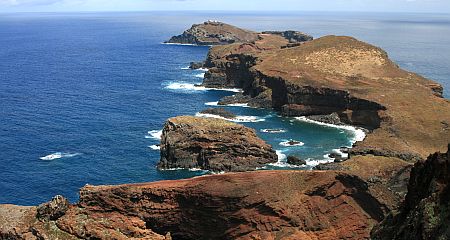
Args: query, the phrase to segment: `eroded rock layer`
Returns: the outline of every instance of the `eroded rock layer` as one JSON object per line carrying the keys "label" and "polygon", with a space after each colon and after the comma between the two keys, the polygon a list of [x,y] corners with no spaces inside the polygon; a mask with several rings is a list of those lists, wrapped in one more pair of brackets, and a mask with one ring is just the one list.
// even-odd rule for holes
{"label": "eroded rock layer", "polygon": [[[10,236],[14,239],[36,239],[42,235],[47,240],[59,235],[61,239],[171,239],[212,239],[364,239],[369,237],[370,227],[382,219],[389,210],[389,204],[373,194],[370,186],[360,177],[343,172],[297,171],[264,171],[258,172],[236,173],[199,177],[193,179],[113,186],[86,186],[80,192],[80,200],[78,204],[70,206],[66,213],[56,219],[37,219],[35,207],[0,206],[0,237]],[[15,221],[6,223],[11,217]]]}

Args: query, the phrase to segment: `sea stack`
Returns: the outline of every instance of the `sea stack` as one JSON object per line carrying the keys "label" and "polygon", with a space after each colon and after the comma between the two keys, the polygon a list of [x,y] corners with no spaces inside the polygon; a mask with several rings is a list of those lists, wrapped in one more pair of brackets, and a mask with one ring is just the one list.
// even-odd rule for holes
{"label": "sea stack", "polygon": [[219,172],[224,171],[244,171],[255,170],[259,167],[263,167],[265,164],[277,162],[278,157],[272,147],[257,136],[254,130],[245,126],[221,119],[183,116],[168,119],[164,126],[161,141],[161,158],[158,164],[158,169],[185,168],[187,169],[194,168]]}

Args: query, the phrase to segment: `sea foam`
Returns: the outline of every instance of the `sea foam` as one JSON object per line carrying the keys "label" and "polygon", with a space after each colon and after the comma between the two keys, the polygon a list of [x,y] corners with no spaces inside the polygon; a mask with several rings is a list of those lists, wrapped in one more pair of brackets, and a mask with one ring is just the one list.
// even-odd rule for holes
{"label": "sea foam", "polygon": [[74,157],[82,154],[80,153],[70,153],[60,152],[56,152],[39,158],[42,160],[48,161],[63,158],[67,158]]}
{"label": "sea foam", "polygon": [[288,141],[284,141],[278,144],[282,146],[288,147],[303,146],[304,144],[304,143],[299,141],[295,141],[295,143],[292,143],[293,140],[286,140]]}
{"label": "sea foam", "polygon": [[236,116],[236,117],[231,119],[229,118],[225,118],[221,116],[212,114],[197,113],[196,116],[199,117],[214,118],[221,119],[234,122],[241,122],[239,123],[246,122],[261,122],[266,120],[263,118],[258,117],[254,116]]}
{"label": "sea foam", "polygon": [[275,133],[273,134],[278,133],[284,133],[287,131],[284,129],[260,129],[260,132],[267,133]]}
{"label": "sea foam", "polygon": [[148,135],[145,136],[145,138],[150,139],[160,140],[162,135],[162,130],[150,130],[152,131],[148,131]]}
{"label": "sea foam", "polygon": [[251,107],[246,103],[241,103],[231,104],[221,105],[217,104],[220,102],[217,101],[215,102],[208,102],[204,104],[208,106],[212,106],[229,107]]}
{"label": "sea foam", "polygon": [[158,151],[160,150],[160,146],[156,145],[152,145],[148,147],[153,150]]}
{"label": "sea foam", "polygon": [[203,73],[199,73],[195,75],[195,77],[200,78],[202,78],[203,79],[205,74],[204,71]]}
{"label": "sea foam", "polygon": [[295,119],[299,121],[305,122],[312,123],[324,126],[335,128],[346,130],[352,132],[353,136],[351,139],[352,144],[356,143],[354,142],[362,141],[365,139],[366,135],[363,129],[354,127],[355,126],[343,125],[338,125],[320,122],[318,121],[308,119],[305,117],[296,117]]}
{"label": "sea foam", "polygon": [[167,89],[187,92],[200,91],[207,91],[211,90],[220,91],[241,92],[243,91],[241,89],[233,88],[207,88],[203,86],[201,86],[197,84],[189,83],[177,82],[173,82],[164,87]]}

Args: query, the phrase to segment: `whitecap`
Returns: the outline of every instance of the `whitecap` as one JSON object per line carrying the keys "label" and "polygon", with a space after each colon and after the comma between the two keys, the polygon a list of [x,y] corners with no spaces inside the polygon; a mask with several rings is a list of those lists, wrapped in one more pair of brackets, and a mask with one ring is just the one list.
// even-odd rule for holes
{"label": "whitecap", "polygon": [[200,78],[202,78],[203,80],[205,73],[198,73],[200,74],[196,74],[195,77]]}
{"label": "whitecap", "polygon": [[247,104],[249,103],[239,103],[231,104],[219,105],[219,102],[217,101],[215,102],[208,102],[204,104],[208,106],[212,106],[229,107],[245,107],[249,108],[251,107]]}
{"label": "whitecap", "polygon": [[152,145],[148,147],[152,149],[152,150],[159,151],[160,150],[160,146],[156,145]]}
{"label": "whitecap", "polygon": [[260,132],[267,133],[284,133],[287,131],[284,129],[260,129]]}
{"label": "whitecap", "polygon": [[182,43],[170,43],[164,42],[161,44],[172,45],[187,46],[200,46],[196,44]]}
{"label": "whitecap", "polygon": [[284,141],[278,144],[282,146],[288,147],[303,146],[304,144],[304,143],[300,141],[290,140],[286,140],[288,141]]}
{"label": "whitecap", "polygon": [[205,105],[210,106],[218,106],[218,101],[214,102],[206,102]]}
{"label": "whitecap", "polygon": [[206,72],[208,71],[208,68],[197,68],[199,69],[194,69],[196,70]]}
{"label": "whitecap", "polygon": [[63,158],[67,158],[74,157],[82,154],[80,153],[70,153],[60,152],[56,152],[39,158],[42,160],[44,160],[48,161]]}
{"label": "whitecap", "polygon": [[182,70],[188,70],[192,69],[188,66],[186,67],[181,67]]}
{"label": "whitecap", "polygon": [[150,139],[160,140],[162,135],[162,130],[150,130],[152,131],[148,131],[148,135],[145,136],[145,138]]}
{"label": "whitecap", "polygon": [[318,165],[323,163],[327,163],[334,162],[334,159],[329,157],[328,154],[326,155],[324,155],[324,159],[317,160],[315,159],[309,159],[311,158],[306,159],[307,165],[307,166],[314,167]]}
{"label": "whitecap", "polygon": [[353,136],[351,139],[352,146],[355,142],[362,141],[365,139],[366,135],[363,129],[348,125],[338,125],[326,123],[321,122],[309,119],[305,117],[296,117],[295,119],[299,121],[306,122],[329,127],[334,128],[346,130],[351,132]]}
{"label": "whitecap", "polygon": [[218,115],[210,114],[198,113],[194,116],[200,117],[213,118],[221,119],[229,121],[242,123],[245,122],[261,122],[266,120],[263,118],[258,117],[254,116],[237,116],[234,118],[226,118]]}
{"label": "whitecap", "polygon": [[233,88],[207,88],[203,86],[201,86],[197,84],[189,83],[177,82],[173,82],[164,87],[166,88],[166,89],[191,92],[194,91],[207,91],[211,90],[220,91],[241,92],[243,91],[241,89]]}

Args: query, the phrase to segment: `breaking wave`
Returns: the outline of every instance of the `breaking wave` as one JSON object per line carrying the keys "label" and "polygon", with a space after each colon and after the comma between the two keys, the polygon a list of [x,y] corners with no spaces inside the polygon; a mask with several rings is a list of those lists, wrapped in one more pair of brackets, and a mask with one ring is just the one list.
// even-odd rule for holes
{"label": "breaking wave", "polygon": [[60,152],[56,152],[39,158],[42,160],[48,161],[63,158],[68,158],[78,156],[82,154],[80,153],[70,153]]}
{"label": "breaking wave", "polygon": [[152,131],[148,131],[148,135],[145,136],[145,138],[150,139],[160,140],[162,135],[162,130],[150,130]]}
{"label": "breaking wave", "polygon": [[304,145],[304,143],[300,141],[291,140],[287,140],[287,141],[280,142],[279,145],[287,147],[302,146]]}
{"label": "breaking wave", "polygon": [[189,83],[177,82],[173,82],[164,87],[167,89],[187,92],[200,91],[207,91],[211,90],[220,91],[241,92],[243,91],[241,89],[233,88],[207,88],[203,86],[201,86],[197,84]]}
{"label": "breaking wave", "polygon": [[353,144],[356,142],[365,140],[366,134],[363,129],[352,126],[346,125],[338,125],[320,122],[318,121],[308,119],[305,117],[296,117],[295,119],[299,121],[317,124],[318,125],[326,126],[334,128],[346,130],[352,133],[353,137],[351,139],[351,143]]}
{"label": "breaking wave", "polygon": [[254,116],[237,116],[234,118],[225,118],[221,116],[212,114],[209,114],[197,113],[196,116],[199,117],[214,118],[221,119],[234,122],[241,122],[239,123],[246,122],[261,122],[266,120],[263,118],[258,117]]}

